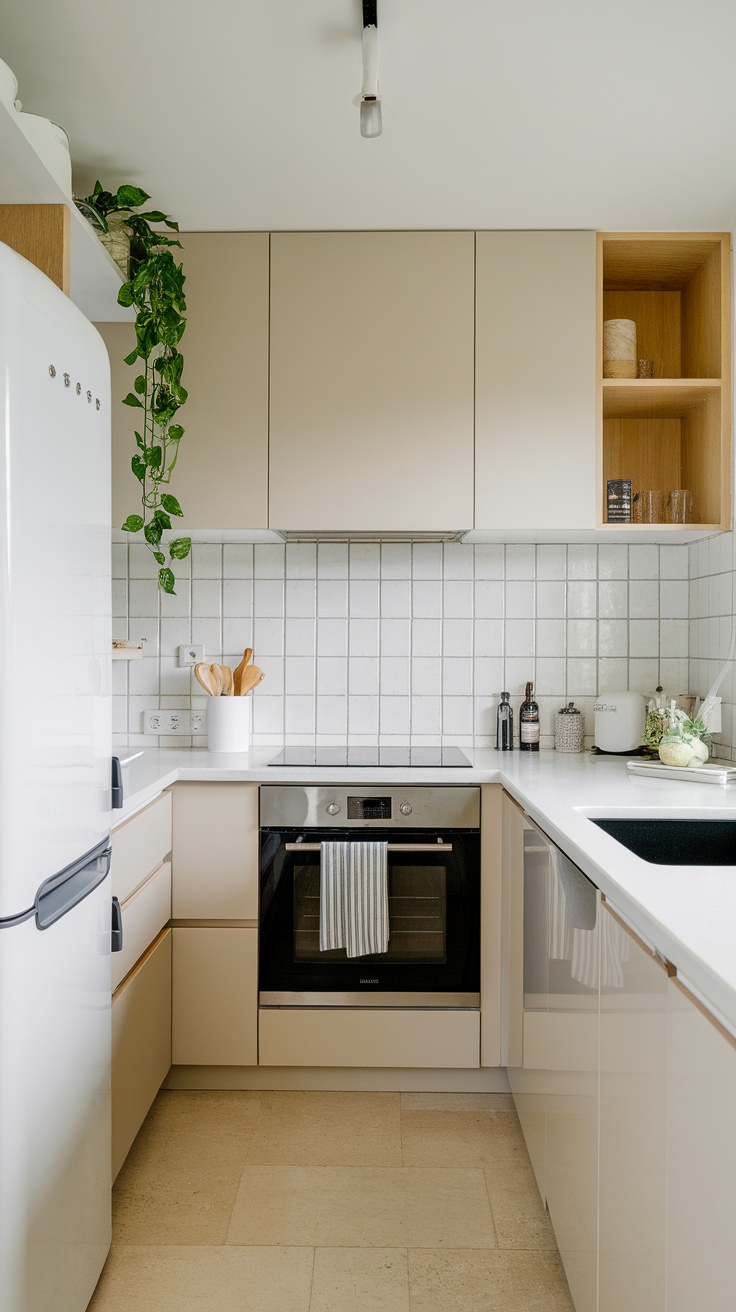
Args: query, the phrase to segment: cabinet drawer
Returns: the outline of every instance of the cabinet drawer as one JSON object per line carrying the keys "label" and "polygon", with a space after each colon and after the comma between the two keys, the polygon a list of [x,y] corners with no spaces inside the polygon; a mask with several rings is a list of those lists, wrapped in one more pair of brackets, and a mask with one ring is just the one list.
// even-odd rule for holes
{"label": "cabinet drawer", "polygon": [[173,914],[176,919],[221,919],[258,920],[258,786],[250,783],[177,783],[174,790]]}
{"label": "cabinet drawer", "polygon": [[369,1009],[274,1009],[261,1009],[259,1016],[259,1064],[263,1066],[417,1068],[478,1068],[480,1064],[480,1017],[478,1012]]}
{"label": "cabinet drawer", "polygon": [[171,917],[171,863],[167,861],[122,904],[123,950],[112,955],[112,988],[116,988],[129,972]]}
{"label": "cabinet drawer", "polygon": [[174,933],[172,1004],[172,1043],[174,1063],[188,1065],[255,1065],[257,1061],[258,930],[249,928],[175,928]]}
{"label": "cabinet drawer", "polygon": [[147,807],[114,830],[112,836],[112,891],[122,904],[164,859],[171,852],[172,840],[172,806],[170,793],[164,793]]}
{"label": "cabinet drawer", "polygon": [[171,931],[167,930],[112,1000],[112,1177],[116,1177],[143,1121],[171,1065]]}

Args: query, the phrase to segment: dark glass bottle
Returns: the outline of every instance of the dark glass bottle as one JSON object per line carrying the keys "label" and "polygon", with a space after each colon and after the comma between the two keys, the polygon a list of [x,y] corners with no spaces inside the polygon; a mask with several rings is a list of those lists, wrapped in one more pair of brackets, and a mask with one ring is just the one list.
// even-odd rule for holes
{"label": "dark glass bottle", "polygon": [[505,691],[501,693],[501,701],[497,709],[496,734],[496,750],[505,751],[513,749],[513,710],[509,701],[509,693]]}
{"label": "dark glass bottle", "polygon": [[525,699],[520,708],[520,751],[539,751],[540,732],[539,709],[537,702],[533,698],[533,683],[529,681],[526,685]]}

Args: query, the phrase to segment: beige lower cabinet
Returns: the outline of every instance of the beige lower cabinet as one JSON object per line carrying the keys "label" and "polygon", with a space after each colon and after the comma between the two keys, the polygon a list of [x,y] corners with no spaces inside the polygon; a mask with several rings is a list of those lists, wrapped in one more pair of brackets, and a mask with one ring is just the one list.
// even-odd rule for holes
{"label": "beige lower cabinet", "polygon": [[171,1065],[171,929],[165,929],[112,996],[112,1177],[116,1177],[147,1113]]}
{"label": "beige lower cabinet", "polygon": [[245,783],[178,782],[173,790],[173,823],[174,827],[172,907],[174,920],[258,920],[259,833],[258,828],[258,785]]}
{"label": "beige lower cabinet", "polygon": [[602,909],[602,941],[621,947],[615,958],[617,979],[605,977],[601,985],[600,1014],[600,1125],[599,1312],[664,1312],[666,1260],[668,1047],[668,974],[663,962],[604,905]]}
{"label": "beige lower cabinet", "polygon": [[172,1061],[180,1065],[256,1065],[258,1061],[258,1025],[257,992],[258,932],[256,928],[223,926],[211,927],[174,927],[173,935],[172,1030]]}
{"label": "beige lower cabinet", "polygon": [[670,1016],[670,1090],[668,1131],[667,1312],[733,1312],[736,1298],[736,1043],[675,980],[669,984]]}

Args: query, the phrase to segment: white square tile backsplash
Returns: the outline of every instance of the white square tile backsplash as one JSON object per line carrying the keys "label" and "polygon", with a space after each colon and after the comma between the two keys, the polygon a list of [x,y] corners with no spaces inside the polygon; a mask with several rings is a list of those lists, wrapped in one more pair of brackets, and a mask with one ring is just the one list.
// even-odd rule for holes
{"label": "white square tile backsplash", "polygon": [[[114,544],[114,636],[146,640],[144,661],[114,668],[115,734],[137,746],[153,742],[141,734],[141,712],[162,705],[201,709],[206,703],[190,671],[176,664],[177,647],[190,641],[204,644],[206,659],[236,664],[248,644],[267,677],[253,698],[253,741],[276,744],[284,735],[297,741],[368,743],[379,735],[388,743],[452,741],[462,746],[492,746],[498,693],[507,687],[517,707],[527,680],[533,680],[542,713],[543,746],[551,746],[554,713],[566,700],[575,699],[587,714],[590,735],[595,694],[629,686],[645,691],[662,681],[674,692],[688,691],[688,653],[692,685],[706,681],[728,639],[733,591],[733,547],[728,534],[727,569],[721,569],[724,548],[710,549],[708,541],[687,545],[556,544],[318,543],[268,544],[198,543],[177,573],[177,597],[160,596],[151,575],[150,556],[137,545]],[[700,617],[716,625],[705,640]],[[164,745],[185,745],[186,739],[161,739]]]}

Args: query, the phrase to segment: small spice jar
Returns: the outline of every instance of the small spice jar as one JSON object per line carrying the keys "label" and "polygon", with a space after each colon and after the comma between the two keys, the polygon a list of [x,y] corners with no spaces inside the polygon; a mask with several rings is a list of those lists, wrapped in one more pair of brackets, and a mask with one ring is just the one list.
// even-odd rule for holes
{"label": "small spice jar", "polygon": [[584,745],[584,715],[570,702],[566,707],[557,712],[555,718],[554,741],[555,750],[566,753],[578,753],[583,751]]}

